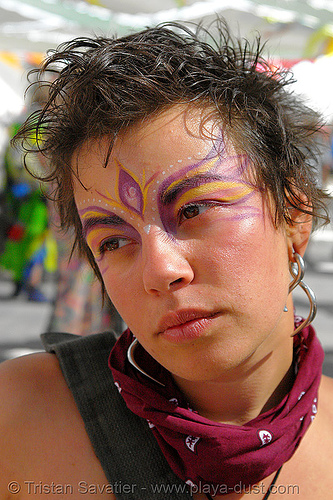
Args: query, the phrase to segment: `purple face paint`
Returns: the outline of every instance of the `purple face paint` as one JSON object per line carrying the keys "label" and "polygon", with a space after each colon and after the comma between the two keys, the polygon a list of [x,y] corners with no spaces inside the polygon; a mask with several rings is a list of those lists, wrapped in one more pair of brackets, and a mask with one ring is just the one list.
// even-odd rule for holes
{"label": "purple face paint", "polygon": [[[254,188],[243,179],[243,173],[248,167],[248,158],[241,155],[227,155],[222,135],[215,141],[211,149],[203,159],[178,170],[163,180],[160,185],[156,197],[159,214],[163,227],[169,237],[173,239],[176,235],[179,222],[179,215],[184,206],[196,202],[211,203],[218,205],[236,205],[241,199],[243,211],[234,209],[233,217],[239,218],[248,217],[251,213],[258,212],[252,206],[244,206],[245,201],[253,194]],[[140,178],[115,159],[115,163],[118,169],[114,191],[114,199],[107,190],[103,193],[96,191],[103,201],[105,205],[109,205],[120,213],[127,219],[144,221],[149,188],[157,176],[165,175],[165,171],[157,172],[146,182],[144,169]],[[98,230],[113,227],[121,228],[122,232],[126,227],[126,235],[132,233],[129,237],[138,238],[136,230],[121,217],[110,211],[97,206],[91,206],[80,212],[83,223],[84,233],[91,248],[93,238]],[[154,216],[143,228],[145,232],[149,234]],[[156,191],[160,181],[157,179],[151,202],[155,201]],[[157,209],[152,205],[152,211]]]}
{"label": "purple face paint", "polygon": [[88,233],[99,225],[100,226],[108,227],[112,226],[114,227],[127,224],[123,219],[114,213],[110,211],[100,207],[96,206],[89,206],[85,208],[78,211],[82,221],[83,231],[85,238],[87,238]]}
{"label": "purple face paint", "polygon": [[158,174],[159,173],[154,174],[147,182],[145,179],[145,172],[143,170],[141,182],[135,174],[128,169],[124,167],[122,163],[115,159],[115,161],[118,171],[116,180],[115,191],[116,199],[113,199],[111,195],[107,191],[107,196],[100,192],[96,191],[108,204],[111,204],[125,212],[131,216],[136,216],[143,220],[147,202],[148,189],[151,184]]}
{"label": "purple face paint", "polygon": [[119,198],[123,204],[128,210],[133,211],[142,218],[143,217],[144,201],[142,189],[138,183],[128,172],[121,168],[119,173],[118,188],[118,192]]}
{"label": "purple face paint", "polygon": [[104,242],[106,242],[115,238],[126,238],[138,241],[140,237],[137,231],[123,219],[114,213],[106,209],[96,206],[90,206],[78,211],[82,221],[83,233],[88,245],[94,255],[96,261],[99,266],[102,275],[109,269],[108,265],[102,265],[103,258],[103,254],[100,249]]}
{"label": "purple face paint", "polygon": [[209,196],[216,200],[220,200],[221,204],[234,204],[241,200],[245,201],[253,192],[253,187],[251,186],[242,179],[242,173],[248,168],[248,161],[247,157],[239,155],[222,156],[226,153],[221,139],[216,146],[215,143],[212,149],[204,159],[196,163],[186,167],[173,174],[163,181],[160,187],[158,195],[158,204],[160,216],[164,229],[170,234],[175,234],[177,230],[178,220],[178,213],[181,207],[198,199]]}

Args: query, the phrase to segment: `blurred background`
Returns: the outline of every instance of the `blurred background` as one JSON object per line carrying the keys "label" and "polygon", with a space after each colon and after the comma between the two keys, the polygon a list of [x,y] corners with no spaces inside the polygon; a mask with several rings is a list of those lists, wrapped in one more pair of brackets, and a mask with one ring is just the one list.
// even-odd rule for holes
{"label": "blurred background", "polygon": [[[166,21],[200,21],[208,25],[218,14],[226,19],[233,32],[252,40],[260,33],[262,40],[266,41],[265,53],[272,65],[285,67],[293,71],[295,82],[290,90],[301,95],[309,105],[321,112],[326,122],[327,137],[318,166],[318,183],[331,193],[331,213],[333,213],[333,170],[332,149],[333,102],[333,0],[231,0],[0,0],[0,361],[42,349],[38,335],[45,331],[65,331],[85,335],[113,328],[120,332],[124,325],[111,304],[101,301],[99,286],[86,264],[75,257],[69,262],[70,236],[65,237],[57,231],[57,216],[51,204],[41,194],[39,186],[25,175],[21,155],[10,148],[9,142],[25,115],[42,104],[43,95],[24,96],[29,70],[39,66],[48,50],[75,37],[91,35],[120,36]],[[333,224],[313,233],[306,257],[307,268],[305,281],[312,287],[318,297],[318,314],[314,324],[326,351],[324,372],[333,376]],[[294,294],[297,313],[307,316],[308,309],[306,296],[296,290]]]}

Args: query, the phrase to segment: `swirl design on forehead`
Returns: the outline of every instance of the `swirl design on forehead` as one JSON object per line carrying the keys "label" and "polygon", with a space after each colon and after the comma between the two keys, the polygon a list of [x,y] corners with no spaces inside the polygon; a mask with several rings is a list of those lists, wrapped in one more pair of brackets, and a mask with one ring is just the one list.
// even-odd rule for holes
{"label": "swirl design on forehead", "polygon": [[115,158],[115,163],[117,167],[117,173],[115,187],[115,193],[116,199],[113,199],[109,192],[106,190],[107,196],[95,190],[108,204],[113,205],[133,216],[138,216],[143,220],[147,202],[148,189],[158,173],[154,174],[147,182],[144,169],[143,172],[141,181],[135,174],[128,169],[119,161]]}

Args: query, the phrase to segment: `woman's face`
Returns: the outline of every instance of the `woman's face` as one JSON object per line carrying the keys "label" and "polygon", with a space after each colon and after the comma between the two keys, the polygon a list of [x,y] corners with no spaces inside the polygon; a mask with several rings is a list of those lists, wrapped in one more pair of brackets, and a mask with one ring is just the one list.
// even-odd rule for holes
{"label": "woman's face", "polygon": [[293,326],[292,313],[283,312],[289,294],[288,249],[292,244],[284,228],[276,229],[267,204],[260,193],[247,180],[248,158],[237,154],[223,134],[215,129],[212,138],[199,138],[200,113],[193,111],[188,119],[178,106],[139,126],[135,126],[117,138],[107,165],[103,168],[109,145],[108,140],[87,143],[73,160],[78,167],[81,181],[87,189],[76,183],[75,198],[87,242],[97,262],[110,298],[128,326],[149,353],[175,375],[193,380],[217,378],[225,371],[236,368],[244,363],[257,363],[262,356],[269,354],[274,344],[290,336]]}

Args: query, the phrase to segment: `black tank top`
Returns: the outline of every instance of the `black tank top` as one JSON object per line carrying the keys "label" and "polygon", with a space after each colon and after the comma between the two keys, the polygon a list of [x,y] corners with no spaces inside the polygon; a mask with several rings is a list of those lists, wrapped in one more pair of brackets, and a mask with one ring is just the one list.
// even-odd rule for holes
{"label": "black tank top", "polygon": [[73,395],[96,455],[113,490],[117,500],[190,500],[191,498],[187,485],[176,476],[169,466],[148,426],[147,422],[134,414],[127,408],[114,383],[111,371],[108,366],[108,357],[116,339],[115,334],[111,332],[82,336],[64,333],[46,333],[41,336],[46,351],[56,355],[66,382]]}

